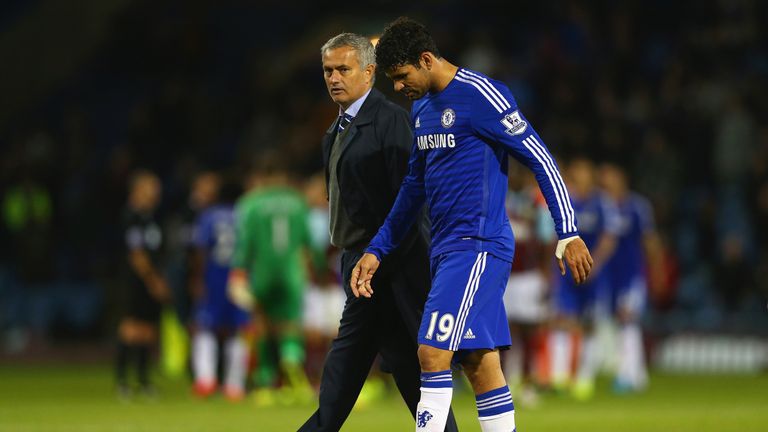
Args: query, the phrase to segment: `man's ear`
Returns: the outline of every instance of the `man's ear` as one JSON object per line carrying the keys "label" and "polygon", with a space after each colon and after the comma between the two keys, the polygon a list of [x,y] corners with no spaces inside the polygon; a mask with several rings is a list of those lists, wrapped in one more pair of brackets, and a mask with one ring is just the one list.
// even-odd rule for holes
{"label": "man's ear", "polygon": [[426,51],[420,55],[420,64],[425,68],[430,71],[434,63],[434,58],[430,52]]}

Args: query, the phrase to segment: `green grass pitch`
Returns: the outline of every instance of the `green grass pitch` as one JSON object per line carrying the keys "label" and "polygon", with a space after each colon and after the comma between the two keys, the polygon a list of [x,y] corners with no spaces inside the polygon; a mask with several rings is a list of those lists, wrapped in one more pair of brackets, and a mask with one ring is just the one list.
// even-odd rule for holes
{"label": "green grass pitch", "polygon": [[[231,404],[220,398],[204,401],[193,399],[186,382],[159,380],[160,395],[154,400],[117,401],[113,389],[109,367],[0,366],[0,432],[22,432],[187,431],[294,431],[313,410],[313,406],[257,408],[248,400],[238,404]],[[538,408],[518,407],[516,417],[518,430],[522,432],[546,431],[617,432],[651,431],[655,432],[768,431],[768,374],[744,376],[674,375],[655,374],[648,391],[640,395],[618,396],[611,394],[607,381],[600,381],[596,397],[588,402],[576,402],[565,396],[547,395]],[[391,397],[373,406],[353,411],[342,431],[413,431],[414,426],[399,398]],[[454,397],[454,408],[462,432],[479,431],[473,400],[470,394],[460,393]]]}

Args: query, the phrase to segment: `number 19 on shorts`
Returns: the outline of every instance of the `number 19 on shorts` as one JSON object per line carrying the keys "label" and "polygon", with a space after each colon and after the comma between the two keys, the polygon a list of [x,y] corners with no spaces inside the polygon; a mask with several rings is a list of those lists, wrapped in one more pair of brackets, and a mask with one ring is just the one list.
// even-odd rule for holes
{"label": "number 19 on shorts", "polygon": [[438,320],[439,311],[432,312],[428,330],[425,336],[425,339],[432,340],[436,325],[438,332],[435,339],[439,342],[445,342],[450,336],[454,327],[455,319],[453,315],[449,313],[443,314]]}

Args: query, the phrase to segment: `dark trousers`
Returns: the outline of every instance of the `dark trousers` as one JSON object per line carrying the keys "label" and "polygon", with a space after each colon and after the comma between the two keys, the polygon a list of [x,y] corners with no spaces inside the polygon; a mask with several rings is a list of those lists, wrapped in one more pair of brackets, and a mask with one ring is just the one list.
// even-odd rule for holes
{"label": "dark trousers", "polygon": [[[418,362],[416,337],[430,282],[426,245],[417,242],[406,255],[383,263],[374,277],[372,287],[375,293],[371,299],[355,298],[349,287],[350,274],[363,252],[344,251],[341,260],[344,287],[347,297],[337,336],[325,361],[319,395],[319,407],[298,431],[339,431],[354,405],[377,354],[381,355],[387,370],[392,373],[400,393],[414,418],[420,395],[420,367]],[[451,410],[445,431],[453,432],[458,430]]]}

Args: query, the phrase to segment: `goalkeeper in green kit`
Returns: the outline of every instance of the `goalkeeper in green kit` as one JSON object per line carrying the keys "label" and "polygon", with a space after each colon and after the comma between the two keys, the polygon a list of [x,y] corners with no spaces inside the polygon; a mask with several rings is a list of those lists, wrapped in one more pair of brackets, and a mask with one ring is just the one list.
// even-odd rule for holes
{"label": "goalkeeper in green kit", "polygon": [[256,391],[255,396],[257,404],[272,405],[275,394],[273,390],[282,372],[282,383],[287,386],[278,394],[288,401],[312,398],[312,392],[303,368],[305,354],[302,337],[301,315],[304,289],[307,284],[308,249],[310,242],[308,223],[309,210],[303,195],[290,186],[287,173],[276,156],[270,155],[261,158],[256,174],[249,179],[249,190],[238,202],[236,208],[236,243],[228,289],[230,297],[236,305],[256,312],[256,320],[264,325],[261,337],[257,338],[258,366],[255,376]]}

